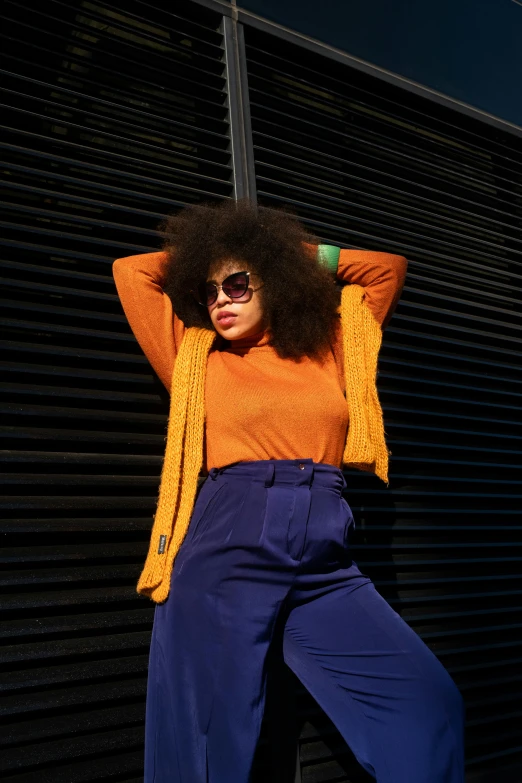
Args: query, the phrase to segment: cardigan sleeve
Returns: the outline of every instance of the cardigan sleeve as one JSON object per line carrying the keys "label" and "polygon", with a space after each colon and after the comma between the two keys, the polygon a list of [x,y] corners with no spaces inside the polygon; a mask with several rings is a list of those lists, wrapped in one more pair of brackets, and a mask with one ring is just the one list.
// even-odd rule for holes
{"label": "cardigan sleeve", "polygon": [[357,284],[365,289],[364,300],[380,325],[384,329],[391,318],[399,300],[404,284],[408,262],[405,257],[383,252],[341,248],[337,272],[337,279],[343,282]]}
{"label": "cardigan sleeve", "polygon": [[111,267],[118,294],[124,311],[133,333],[153,368],[170,393],[174,362],[186,329],[183,323],[174,312],[169,296],[163,292],[163,284],[165,280],[168,257],[165,252],[156,252],[115,259]]}

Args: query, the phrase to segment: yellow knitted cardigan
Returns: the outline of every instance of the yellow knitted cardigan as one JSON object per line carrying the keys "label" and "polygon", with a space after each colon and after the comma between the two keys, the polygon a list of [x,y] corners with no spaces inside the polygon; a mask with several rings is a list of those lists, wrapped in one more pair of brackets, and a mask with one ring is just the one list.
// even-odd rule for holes
{"label": "yellow knitted cardigan", "polygon": [[[204,399],[207,358],[217,334],[214,330],[192,327],[186,331],[177,356],[173,373],[166,448],[162,470],[158,500],[147,558],[137,586],[138,593],[149,596],[154,602],[162,602],[168,597],[174,560],[188,529],[195,500],[199,475],[203,464],[203,445],[205,410]],[[347,405],[349,414],[349,427],[342,460],[342,467],[352,467],[372,472],[388,484],[388,450],[386,446],[382,411],[376,388],[377,363],[382,337],[381,327],[364,302],[364,289],[357,285],[345,285],[342,290],[340,306]]]}

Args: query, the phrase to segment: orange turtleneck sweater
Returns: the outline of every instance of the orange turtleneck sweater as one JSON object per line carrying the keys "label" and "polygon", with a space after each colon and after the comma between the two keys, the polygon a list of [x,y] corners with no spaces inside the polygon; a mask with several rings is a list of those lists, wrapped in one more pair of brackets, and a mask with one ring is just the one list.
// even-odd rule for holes
{"label": "orange turtleneck sweater", "polygon": [[[226,341],[211,350],[207,366],[205,396],[205,434],[204,471],[242,460],[310,458],[340,467],[348,424],[340,327],[337,338],[324,364],[305,358],[298,362],[280,358],[269,345],[267,332],[234,341]],[[173,311],[171,301],[162,288],[166,272],[167,254],[158,252],[117,259],[113,265],[113,274],[120,299],[133,333],[160,379],[169,392],[175,359],[186,328]],[[407,264],[405,257],[380,252],[341,249],[337,275],[339,280],[360,285],[365,289],[365,300],[378,322],[384,327],[392,315],[403,287]]]}

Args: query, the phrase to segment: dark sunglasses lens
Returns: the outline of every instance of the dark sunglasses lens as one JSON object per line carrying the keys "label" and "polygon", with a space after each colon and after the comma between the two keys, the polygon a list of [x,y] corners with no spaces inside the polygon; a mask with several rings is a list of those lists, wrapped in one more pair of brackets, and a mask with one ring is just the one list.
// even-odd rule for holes
{"label": "dark sunglasses lens", "polygon": [[[226,278],[223,282],[223,290],[228,297],[235,298],[240,298],[247,292],[249,283],[248,274],[243,273],[235,273]],[[197,286],[197,298],[200,304],[210,306],[216,301],[218,294],[218,290],[215,284],[211,283],[202,283]]]}
{"label": "dark sunglasses lens", "polygon": [[248,276],[244,273],[237,273],[229,276],[223,283],[223,289],[227,296],[234,298],[238,298],[244,295],[248,288]]}
{"label": "dark sunglasses lens", "polygon": [[211,283],[202,283],[197,287],[198,301],[202,304],[211,305],[217,298],[217,290],[215,285]]}

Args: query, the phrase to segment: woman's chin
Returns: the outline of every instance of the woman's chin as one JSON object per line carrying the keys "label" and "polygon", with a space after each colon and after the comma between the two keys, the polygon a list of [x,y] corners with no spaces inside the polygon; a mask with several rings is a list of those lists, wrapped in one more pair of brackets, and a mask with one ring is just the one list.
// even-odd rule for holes
{"label": "woman's chin", "polygon": [[223,325],[217,324],[215,328],[219,335],[228,340],[237,339],[241,337],[243,332],[246,331],[239,326],[233,324],[227,325]]}
{"label": "woman's chin", "polygon": [[251,336],[255,332],[251,329],[245,328],[241,328],[241,326],[232,324],[228,326],[220,325],[215,327],[217,332],[225,339],[230,341],[242,339],[242,338]]}

